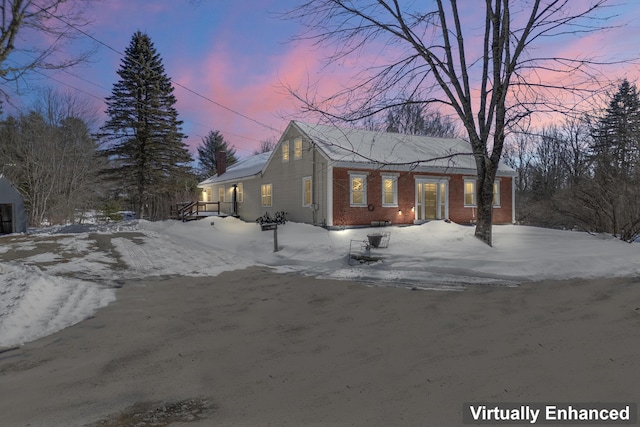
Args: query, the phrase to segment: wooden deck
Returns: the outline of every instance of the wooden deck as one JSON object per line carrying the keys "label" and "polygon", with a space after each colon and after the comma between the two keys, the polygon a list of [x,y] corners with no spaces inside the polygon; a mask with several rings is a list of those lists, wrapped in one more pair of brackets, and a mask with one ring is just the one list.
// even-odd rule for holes
{"label": "wooden deck", "polygon": [[227,216],[226,214],[222,214],[220,210],[220,202],[211,202],[194,201],[190,202],[178,203],[171,206],[170,218],[185,221],[195,220],[212,216]]}

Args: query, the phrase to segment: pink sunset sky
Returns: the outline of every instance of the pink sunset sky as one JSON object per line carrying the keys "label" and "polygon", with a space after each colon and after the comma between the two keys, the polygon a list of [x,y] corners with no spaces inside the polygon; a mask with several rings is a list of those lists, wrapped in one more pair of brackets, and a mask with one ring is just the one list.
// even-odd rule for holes
{"label": "pink sunset sky", "polygon": [[[82,29],[94,38],[78,34],[80,44],[72,47],[77,50],[83,45],[97,47],[90,63],[65,72],[46,72],[46,77],[36,75],[20,83],[19,93],[10,92],[14,104],[26,109],[35,89],[49,87],[77,93],[81,97],[87,97],[104,117],[104,98],[110,95],[124,52],[136,30],[149,35],[162,59],[167,74],[174,82],[177,108],[192,154],[210,130],[219,130],[242,158],[248,156],[266,139],[278,139],[291,119],[313,120],[302,115],[299,104],[285,91],[284,84],[304,90],[308,84],[315,84],[321,94],[328,95],[342,88],[362,69],[375,61],[364,55],[356,62],[325,68],[322,61],[328,51],[313,48],[309,42],[290,41],[301,29],[300,23],[279,18],[278,14],[296,6],[301,0],[252,0],[234,1],[212,0],[104,0],[92,2],[87,15],[93,23]],[[568,55],[575,51],[582,54],[599,51],[611,58],[640,58],[639,38],[640,30],[640,1],[615,2],[616,22],[625,26],[584,39],[559,44],[539,45],[539,49],[561,50]],[[613,79],[627,78],[635,82],[638,76],[638,65],[621,65],[607,69],[607,76]],[[480,30],[474,27],[473,7],[465,17],[470,26],[470,35]],[[474,2],[466,0],[460,4],[461,9]]]}

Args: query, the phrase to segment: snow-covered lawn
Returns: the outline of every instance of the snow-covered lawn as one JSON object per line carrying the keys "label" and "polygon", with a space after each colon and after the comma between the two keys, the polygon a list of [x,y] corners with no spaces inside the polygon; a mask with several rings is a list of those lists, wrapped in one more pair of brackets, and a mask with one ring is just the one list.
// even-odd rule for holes
{"label": "snow-covered lawn", "polygon": [[[173,221],[156,222],[129,221],[108,225],[71,226],[34,230],[28,235],[11,235],[0,239],[0,347],[10,347],[54,332],[88,317],[98,309],[115,299],[115,288],[138,279],[164,275],[213,276],[222,272],[257,265],[271,266],[277,271],[312,275],[322,278],[359,280],[378,286],[402,286],[425,289],[460,290],[472,285],[516,285],[523,282],[550,279],[632,276],[640,275],[640,245],[624,243],[609,236],[520,226],[494,226],[494,247],[488,247],[473,237],[474,228],[438,221],[418,226],[330,231],[308,225],[288,223],[278,228],[279,252],[273,252],[273,231],[262,232],[259,225],[230,218],[212,218],[188,223]],[[349,248],[364,256],[363,242],[369,233],[391,232],[388,248],[372,249],[370,255],[382,261],[349,265]]]}

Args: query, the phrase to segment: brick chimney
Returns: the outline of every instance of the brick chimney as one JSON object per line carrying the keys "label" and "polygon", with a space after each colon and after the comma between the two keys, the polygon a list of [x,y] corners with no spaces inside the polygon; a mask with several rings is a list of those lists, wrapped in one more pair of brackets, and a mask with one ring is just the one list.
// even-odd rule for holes
{"label": "brick chimney", "polygon": [[226,155],[226,151],[218,151],[216,154],[216,163],[217,175],[219,176],[225,173],[226,171],[227,159]]}

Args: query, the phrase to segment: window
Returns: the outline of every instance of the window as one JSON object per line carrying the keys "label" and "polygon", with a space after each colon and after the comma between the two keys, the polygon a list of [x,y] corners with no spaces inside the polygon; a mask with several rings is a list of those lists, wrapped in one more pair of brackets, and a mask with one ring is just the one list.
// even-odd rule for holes
{"label": "window", "polygon": [[[464,179],[464,206],[476,206],[476,179]],[[500,207],[500,181],[496,180],[493,185],[493,207]]]}
{"label": "window", "polygon": [[271,207],[272,205],[272,184],[265,184],[261,186],[261,190],[262,206],[265,207]]}
{"label": "window", "polygon": [[312,177],[302,177],[302,204],[305,208],[311,206],[312,202]]}
{"label": "window", "polygon": [[382,205],[386,207],[398,207],[398,200],[397,187],[398,177],[390,175],[382,175]]}
{"label": "window", "polygon": [[366,175],[360,174],[350,174],[350,206],[366,206],[367,202],[366,193]]}
{"label": "window", "polygon": [[225,190],[224,186],[220,186],[219,189],[219,202],[225,202]]}
{"label": "window", "polygon": [[289,143],[290,142],[286,141],[282,143],[282,161],[284,162],[288,162],[289,160]]}
{"label": "window", "polygon": [[475,190],[476,186],[476,179],[464,179],[464,206],[476,206],[476,199],[475,201],[476,194]]}
{"label": "window", "polygon": [[294,144],[294,160],[297,160],[302,158],[302,137],[301,139],[300,137],[295,139]]}
{"label": "window", "polygon": [[243,183],[238,183],[236,187],[236,201],[239,202],[243,202]]}
{"label": "window", "polygon": [[206,200],[204,200],[208,202],[212,201],[212,191],[211,187],[208,187],[206,191]]}

